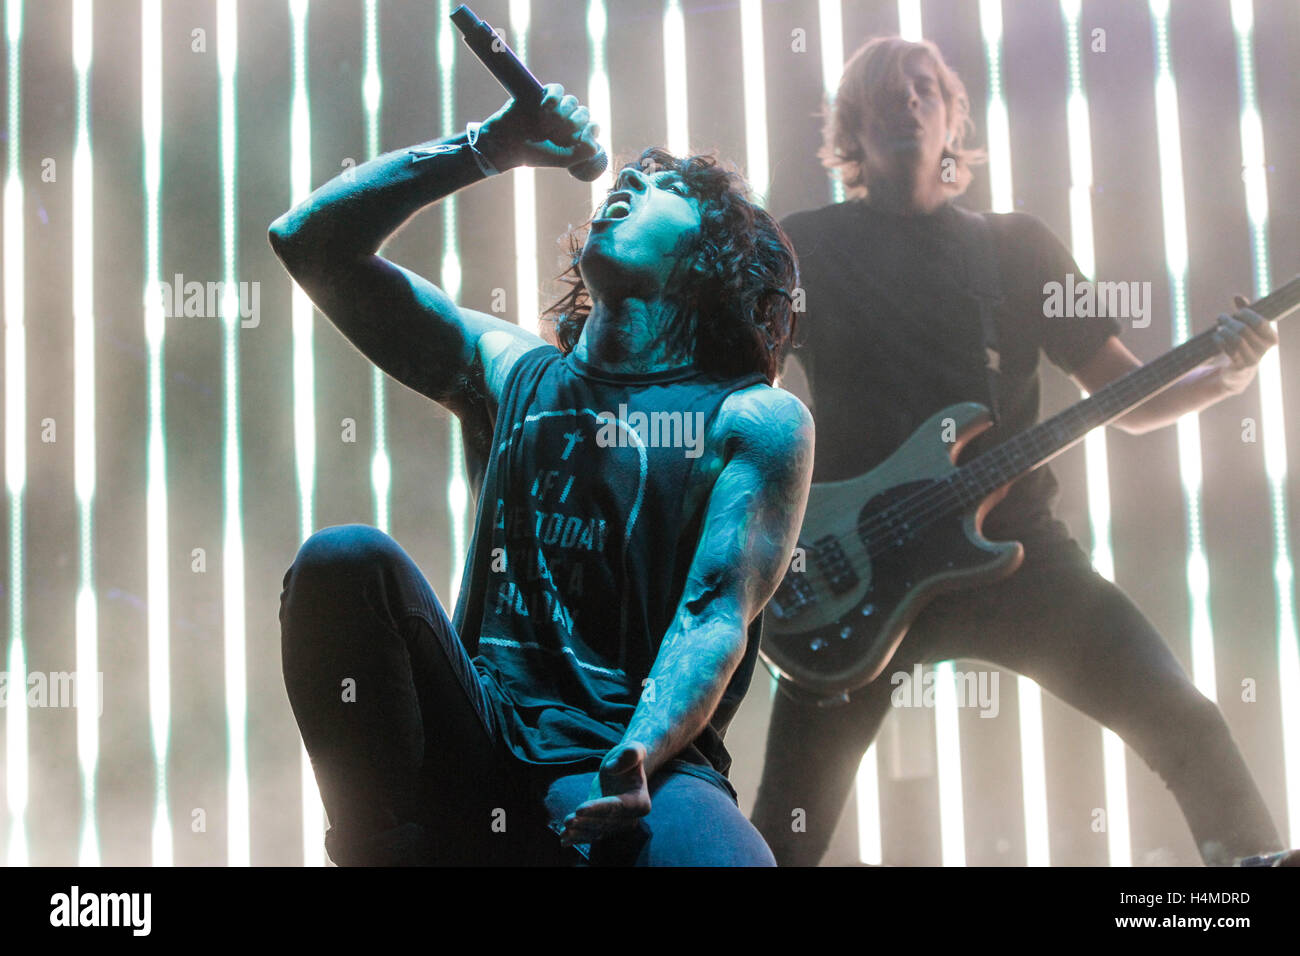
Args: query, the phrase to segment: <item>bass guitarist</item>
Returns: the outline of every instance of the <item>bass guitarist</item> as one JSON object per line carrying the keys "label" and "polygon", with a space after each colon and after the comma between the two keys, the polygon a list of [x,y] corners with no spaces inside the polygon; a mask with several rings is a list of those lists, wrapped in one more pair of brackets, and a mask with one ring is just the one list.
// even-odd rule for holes
{"label": "bass guitarist", "polygon": [[[789,217],[783,224],[799,253],[807,310],[805,347],[797,353],[809,381],[818,437],[814,482],[853,478],[881,462],[933,413],[956,402],[977,401],[995,409],[999,423],[965,449],[974,455],[1033,425],[1038,419],[1040,351],[1090,394],[1142,364],[1116,337],[1120,326],[1112,319],[1045,317],[1044,284],[1081,275],[1069,252],[1041,221],[1024,213],[982,214],[994,249],[1002,300],[989,330],[970,296],[973,218],[951,202],[967,188],[978,153],[962,145],[971,125],[965,87],[933,44],[881,36],[861,47],[847,65],[824,130],[823,165],[839,169],[850,199]],[[1161,637],[1125,593],[1098,573],[1051,509],[1058,486],[1044,466],[1016,481],[984,521],[987,538],[1023,542],[1026,557],[1018,572],[990,586],[941,596],[917,617],[886,672],[838,706],[824,706],[783,679],[774,704],[762,781],[752,819],[783,865],[815,865],[827,847],[864,753],[889,712],[893,686],[886,675],[926,662],[973,656],[1030,677],[1054,695],[1117,733],[1161,776],[1178,801],[1204,862],[1221,865],[1282,850],[1280,837],[1219,708],[1197,690]],[[1264,353],[1278,341],[1272,326],[1238,299],[1236,316],[1222,316],[1216,333],[1224,353],[1113,422],[1133,435],[1159,428],[1247,388]],[[803,809],[805,828],[791,826],[794,810]]]}

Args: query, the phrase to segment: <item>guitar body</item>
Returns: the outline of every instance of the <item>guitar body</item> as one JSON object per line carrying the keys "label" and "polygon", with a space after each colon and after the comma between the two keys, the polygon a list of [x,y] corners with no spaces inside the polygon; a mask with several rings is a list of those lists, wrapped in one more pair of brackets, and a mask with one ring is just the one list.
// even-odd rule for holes
{"label": "guitar body", "polygon": [[805,690],[827,698],[839,697],[872,681],[883,671],[918,614],[938,594],[1004,578],[1016,570],[1024,557],[1019,542],[989,542],[980,531],[983,517],[1002,496],[996,493],[914,529],[908,522],[888,529],[888,545],[871,559],[862,527],[880,527],[891,506],[914,498],[956,471],[954,463],[965,444],[993,424],[986,408],[976,403],[960,403],[937,412],[885,461],[864,475],[843,481],[813,484],[793,566],[768,607],[761,653],[786,677]]}

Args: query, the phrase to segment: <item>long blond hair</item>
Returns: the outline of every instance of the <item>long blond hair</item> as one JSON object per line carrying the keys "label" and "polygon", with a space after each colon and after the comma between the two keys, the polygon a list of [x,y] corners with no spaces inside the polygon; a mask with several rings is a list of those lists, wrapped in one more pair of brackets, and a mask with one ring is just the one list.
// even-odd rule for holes
{"label": "long blond hair", "polygon": [[858,138],[859,131],[869,128],[876,115],[878,98],[892,87],[901,87],[905,82],[905,64],[910,56],[927,55],[935,69],[946,110],[948,134],[943,156],[953,161],[953,177],[948,184],[954,196],[965,192],[973,177],[971,166],[988,160],[983,149],[965,147],[965,138],[974,132],[968,97],[962,80],[946,63],[937,46],[929,40],[910,41],[898,36],[879,36],[871,39],[854,52],[845,66],[835,98],[824,110],[823,143],[817,155],[827,169],[838,169],[848,197],[865,197],[868,191],[864,154]]}

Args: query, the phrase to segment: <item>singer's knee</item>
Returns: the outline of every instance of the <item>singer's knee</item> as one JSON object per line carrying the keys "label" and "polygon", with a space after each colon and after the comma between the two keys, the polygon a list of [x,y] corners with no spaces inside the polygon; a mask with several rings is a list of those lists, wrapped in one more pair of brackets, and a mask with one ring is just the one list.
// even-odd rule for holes
{"label": "singer's knee", "polygon": [[299,589],[342,588],[346,590],[354,587],[385,562],[394,559],[399,552],[396,542],[387,534],[371,526],[360,524],[348,524],[324,528],[311,535],[301,546],[289,571],[289,586]]}

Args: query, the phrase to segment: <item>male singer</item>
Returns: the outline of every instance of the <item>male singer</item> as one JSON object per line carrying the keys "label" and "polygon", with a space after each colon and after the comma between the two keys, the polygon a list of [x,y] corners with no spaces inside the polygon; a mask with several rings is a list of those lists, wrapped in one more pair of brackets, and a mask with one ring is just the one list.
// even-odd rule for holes
{"label": "male singer", "polygon": [[307,539],[286,576],[281,615],[285,684],[331,820],[326,848],[337,863],[546,863],[772,865],[770,850],[737,808],[722,736],[753,674],[763,606],[780,580],[803,516],[814,435],[806,408],[771,383],[791,329],[796,260],[778,224],[748,198],[744,181],[705,156],[680,159],[654,149],[622,169],[563,276],[570,290],[548,313],[560,348],[508,321],[457,305],[432,283],[376,254],[386,239],[418,210],[489,175],[521,165],[571,166],[595,154],[594,127],[577,99],[551,84],[535,116],[511,103],[464,135],[382,156],[328,182],[271,226],[271,242],[288,271],[343,334],[389,375],[458,415],[480,503],[454,625],[416,565],[389,535],[359,524],[325,529]]}

